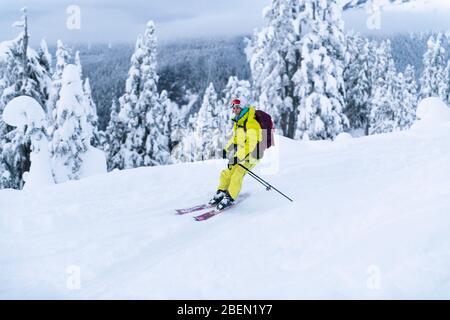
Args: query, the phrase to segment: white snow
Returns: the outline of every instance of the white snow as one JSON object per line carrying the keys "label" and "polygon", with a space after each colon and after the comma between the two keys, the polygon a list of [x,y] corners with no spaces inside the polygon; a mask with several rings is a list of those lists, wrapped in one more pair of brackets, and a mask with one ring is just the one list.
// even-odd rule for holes
{"label": "white snow", "polygon": [[335,137],[334,142],[341,143],[351,140],[352,138],[351,134],[344,132],[343,132],[336,136],[336,139]]}
{"label": "white snow", "polygon": [[417,119],[414,125],[414,129],[415,128],[433,127],[440,124],[445,123],[450,121],[450,107],[445,104],[440,98],[435,97],[431,97],[422,100],[419,104],[417,108],[416,115]]}
{"label": "white snow", "polygon": [[222,160],[115,171],[30,192],[11,190],[0,190],[0,298],[159,298],[193,299],[200,298],[271,299],[294,298],[408,298],[450,298],[450,123],[446,122],[426,131],[412,130],[353,139],[346,145],[313,141],[303,142],[277,137],[277,145],[269,150],[280,154],[279,171],[263,177],[295,200],[292,204],[273,191],[268,192],[250,177],[246,177],[242,192],[251,195],[238,206],[205,222],[194,222],[192,215],[176,216],[173,209],[197,204],[207,200],[215,190],[219,173],[226,163]]}
{"label": "white snow", "polygon": [[101,150],[93,147],[90,144],[87,151],[81,155],[82,163],[80,171],[80,178],[83,178],[99,174],[103,174],[107,172],[107,168],[106,159],[105,153]]}
{"label": "white snow", "polygon": [[20,96],[13,99],[6,105],[2,115],[3,117],[3,121],[12,126],[18,127],[22,127],[26,125],[42,126],[45,119],[45,115],[44,111],[41,106],[34,98],[27,96]]}
{"label": "white snow", "polygon": [[30,171],[26,175],[24,190],[30,191],[31,190],[38,190],[45,186],[51,185],[55,184],[53,179],[50,162],[50,155],[48,149],[48,142],[46,138],[44,138],[39,141],[35,141],[34,144],[38,146],[38,150],[31,152],[30,157],[31,162]]}
{"label": "white snow", "polygon": [[24,179],[25,181],[24,190],[37,190],[44,186],[54,184],[50,164],[50,157],[48,149],[48,141],[43,130],[46,125],[46,117],[44,111],[39,103],[34,98],[27,96],[20,96],[11,100],[6,106],[2,115],[5,122],[9,125],[22,128],[27,125],[27,132],[30,136],[32,151],[30,155],[30,159],[31,163],[29,172],[24,172]]}

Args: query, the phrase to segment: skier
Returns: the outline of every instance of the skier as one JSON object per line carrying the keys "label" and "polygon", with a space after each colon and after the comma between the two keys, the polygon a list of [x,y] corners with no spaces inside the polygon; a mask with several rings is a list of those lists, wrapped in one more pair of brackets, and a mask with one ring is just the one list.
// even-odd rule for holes
{"label": "skier", "polygon": [[232,110],[235,116],[231,119],[234,123],[233,130],[233,135],[227,144],[223,151],[223,158],[228,160],[227,168],[221,172],[219,185],[216,193],[209,203],[212,205],[217,205],[217,210],[222,210],[227,207],[231,206],[236,199],[241,189],[242,182],[244,177],[247,172],[246,167],[249,171],[256,166],[261,156],[259,153],[258,143],[262,141],[263,137],[261,126],[255,117],[255,108],[251,106],[241,106],[240,99],[234,99],[231,103]]}

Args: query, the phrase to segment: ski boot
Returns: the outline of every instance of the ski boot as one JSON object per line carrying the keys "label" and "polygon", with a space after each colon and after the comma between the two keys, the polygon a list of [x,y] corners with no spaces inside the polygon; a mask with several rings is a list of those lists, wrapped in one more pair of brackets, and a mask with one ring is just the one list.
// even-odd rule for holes
{"label": "ski boot", "polygon": [[234,204],[234,200],[226,190],[225,194],[221,200],[217,205],[217,210],[220,211]]}
{"label": "ski boot", "polygon": [[223,199],[226,194],[226,192],[222,190],[217,190],[216,194],[214,196],[209,202],[210,205],[216,205]]}

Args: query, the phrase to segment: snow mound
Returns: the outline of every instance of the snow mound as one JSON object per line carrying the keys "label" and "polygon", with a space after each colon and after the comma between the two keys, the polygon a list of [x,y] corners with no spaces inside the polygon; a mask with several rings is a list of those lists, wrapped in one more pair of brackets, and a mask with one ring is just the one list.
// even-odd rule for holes
{"label": "snow mound", "polygon": [[43,126],[45,119],[45,114],[41,106],[34,98],[27,96],[20,96],[11,100],[6,106],[3,113],[3,118],[4,122],[12,126],[18,127],[22,127],[26,125]]}
{"label": "snow mound", "polygon": [[352,138],[352,137],[349,133],[343,132],[336,136],[336,139],[335,137],[334,142],[338,142],[339,143],[351,140]]}
{"label": "snow mound", "polygon": [[107,169],[106,158],[105,154],[103,151],[91,146],[89,146],[87,151],[81,155],[82,161],[82,165],[80,173],[80,177],[83,178],[93,175],[107,173]]}
{"label": "snow mound", "polygon": [[422,127],[431,127],[445,123],[450,121],[450,108],[439,98],[435,97],[431,97],[422,100],[419,104],[417,108],[416,114],[417,120],[413,127],[415,128]]}
{"label": "snow mound", "polygon": [[31,162],[30,171],[25,173],[24,177],[25,183],[24,190],[34,190],[38,191],[40,189],[44,186],[53,185],[54,183],[50,163],[50,155],[48,149],[48,141],[44,138],[39,141],[35,142],[39,149],[31,152],[30,157]]}

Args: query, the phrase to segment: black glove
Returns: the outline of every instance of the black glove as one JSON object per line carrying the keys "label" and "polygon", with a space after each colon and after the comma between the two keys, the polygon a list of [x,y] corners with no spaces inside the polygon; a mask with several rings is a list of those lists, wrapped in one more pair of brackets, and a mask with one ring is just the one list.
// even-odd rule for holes
{"label": "black glove", "polygon": [[224,148],[223,151],[222,157],[223,159],[227,159],[228,157],[227,156],[227,152]]}

